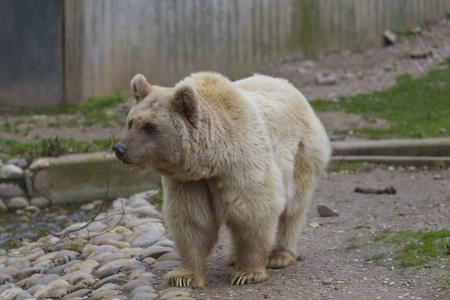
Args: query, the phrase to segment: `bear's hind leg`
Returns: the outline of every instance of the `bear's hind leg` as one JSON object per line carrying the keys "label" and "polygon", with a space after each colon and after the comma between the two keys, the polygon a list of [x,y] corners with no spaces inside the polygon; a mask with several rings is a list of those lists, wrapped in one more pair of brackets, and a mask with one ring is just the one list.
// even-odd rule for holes
{"label": "bear's hind leg", "polygon": [[[314,189],[326,164],[328,159],[326,155],[322,155],[320,150],[307,151],[306,143],[301,143],[296,157],[293,177],[294,187],[294,191],[292,199],[287,199],[286,207],[279,220],[277,236],[277,241],[275,247],[272,251],[267,262],[267,267],[273,269],[286,267],[295,263],[297,254],[297,247],[298,241]],[[326,150],[325,146],[322,150]]]}

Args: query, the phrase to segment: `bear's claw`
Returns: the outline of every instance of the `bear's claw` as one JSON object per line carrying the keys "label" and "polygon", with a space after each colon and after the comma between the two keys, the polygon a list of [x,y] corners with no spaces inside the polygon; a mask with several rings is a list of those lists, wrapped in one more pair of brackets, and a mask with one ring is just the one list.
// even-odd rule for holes
{"label": "bear's claw", "polygon": [[191,283],[192,283],[192,279],[191,278],[173,277],[171,278],[170,279],[170,285],[177,287],[190,287]]}
{"label": "bear's claw", "polygon": [[267,275],[265,271],[236,271],[231,277],[231,285],[241,285],[255,283],[261,282],[267,279]]}

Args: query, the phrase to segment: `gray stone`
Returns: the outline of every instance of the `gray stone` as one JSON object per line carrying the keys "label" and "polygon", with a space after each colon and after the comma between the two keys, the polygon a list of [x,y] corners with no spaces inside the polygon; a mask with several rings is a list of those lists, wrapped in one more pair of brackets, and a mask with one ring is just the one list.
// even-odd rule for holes
{"label": "gray stone", "polygon": [[79,297],[81,298],[85,296],[90,293],[90,290],[88,289],[81,289],[76,291],[66,295],[66,296],[61,299],[62,300],[73,299]]}
{"label": "gray stone", "polygon": [[39,273],[44,270],[43,269],[39,267],[28,267],[18,271],[16,275],[16,279],[20,281],[21,280],[30,276],[36,273]]}
{"label": "gray stone", "polygon": [[126,272],[138,270],[145,270],[147,266],[146,264],[139,261],[133,261],[135,262],[131,262],[123,266],[121,270],[122,272]]}
{"label": "gray stone", "polygon": [[21,159],[15,164],[19,167],[23,169],[25,169],[28,165],[28,163],[26,159],[23,158]]}
{"label": "gray stone", "polygon": [[75,272],[68,274],[67,274],[61,278],[65,280],[69,283],[69,284],[74,285],[82,281],[87,281],[94,277],[90,274],[91,273],[87,271],[90,269],[82,269],[84,270],[79,270]]}
{"label": "gray stone", "polygon": [[2,285],[9,282],[13,281],[13,278],[10,276],[6,274],[1,274],[0,272],[0,285]]}
{"label": "gray stone", "polygon": [[5,203],[9,210],[15,210],[22,209],[28,206],[29,204],[27,200],[25,198],[21,197],[12,197],[14,198],[7,199],[5,202]]}
{"label": "gray stone", "polygon": [[6,164],[11,164],[16,165],[19,160],[19,158],[15,157],[16,158],[12,158],[7,161]]}
{"label": "gray stone", "polygon": [[[140,279],[136,279],[129,282],[122,287],[122,290],[128,293],[134,290],[139,287],[147,286],[147,287],[151,284],[148,281]],[[149,292],[154,292],[154,290],[150,291],[146,291]]]}
{"label": "gray stone", "polygon": [[24,291],[20,292],[16,297],[15,300],[22,300],[33,299],[32,295],[26,291]]}
{"label": "gray stone", "polygon": [[0,169],[0,178],[5,179],[19,179],[23,177],[24,171],[19,167],[15,165],[11,164],[9,164],[2,166]]}
{"label": "gray stone", "polygon": [[3,200],[1,198],[0,201],[0,213],[7,212],[8,210],[8,209]]}
{"label": "gray stone", "polygon": [[34,295],[36,292],[37,291],[40,289],[45,287],[45,285],[37,285],[35,286],[34,286],[26,290],[26,291],[32,295]]}
{"label": "gray stone", "polygon": [[159,297],[159,295],[154,293],[140,293],[142,294],[137,294],[130,299],[133,300],[149,300],[158,299]]}
{"label": "gray stone", "polygon": [[32,287],[38,285],[46,285],[55,280],[61,279],[60,278],[60,276],[55,274],[50,274],[41,278],[31,279],[26,283],[25,289],[27,289],[27,290]]}
{"label": "gray stone", "polygon": [[11,184],[4,183],[0,183],[0,198],[6,199],[8,198],[19,197],[25,195],[25,193],[18,185],[10,183]]}
{"label": "gray stone", "polygon": [[154,293],[155,291],[153,287],[146,285],[142,285],[144,286],[139,286],[135,288],[130,292],[128,296],[131,298],[132,298],[136,295],[146,293]]}
{"label": "gray stone", "polygon": [[159,241],[154,245],[156,246],[169,247],[174,248],[175,246],[173,241],[166,239],[164,239]]}
{"label": "gray stone", "polygon": [[72,260],[74,261],[69,261],[69,262],[63,265],[57,266],[51,269],[46,273],[48,274],[55,274],[60,275],[65,274],[66,271],[73,265],[82,261],[78,260]]}
{"label": "gray stone", "polygon": [[320,85],[331,85],[336,84],[337,81],[335,75],[331,74],[325,74],[321,72],[320,72],[316,74],[316,82]]}
{"label": "gray stone", "polygon": [[44,208],[42,207],[47,207],[51,204],[50,200],[44,197],[36,197],[31,199],[30,204],[37,207]]}
{"label": "gray stone", "polygon": [[102,245],[92,251],[88,256],[88,258],[91,258],[103,253],[108,252],[113,253],[118,252],[118,248],[110,245]]}
{"label": "gray stone", "polygon": [[139,208],[152,205],[148,202],[148,201],[142,198],[133,198],[133,197],[127,201],[126,206],[132,208]]}
{"label": "gray stone", "polygon": [[116,260],[123,258],[124,258],[125,255],[122,253],[117,252],[117,253],[106,252],[101,254],[100,254],[91,258],[91,259],[96,261],[101,264]]}
{"label": "gray stone", "polygon": [[127,283],[126,276],[127,275],[121,274],[117,274],[105,278],[95,283],[94,288],[97,289],[101,287],[106,284],[111,283],[117,284],[119,285],[123,285]]}
{"label": "gray stone", "polygon": [[120,291],[108,289],[110,290],[98,290],[94,291],[90,298],[92,300],[107,300],[105,299],[111,300],[115,298],[115,296],[118,296]]}
{"label": "gray stone", "polygon": [[146,232],[145,232],[138,235],[131,241],[131,245],[135,247],[149,247],[155,244],[159,239],[159,233],[156,232],[153,234]]}
{"label": "gray stone", "polygon": [[5,274],[11,276],[11,277],[15,277],[18,271],[18,269],[8,266],[6,267],[4,267],[0,269],[0,272],[1,274]]}
{"label": "gray stone", "polygon": [[46,194],[49,190],[51,186],[51,179],[50,174],[46,171],[44,170],[40,170],[36,175],[34,181],[34,189],[36,194],[38,195],[42,195]]}
{"label": "gray stone", "polygon": [[118,259],[120,260],[113,261],[105,264],[100,267],[93,272],[94,275],[98,275],[99,274],[104,270],[110,267],[122,267],[128,263],[136,260],[134,259]]}
{"label": "gray stone", "polygon": [[7,283],[9,284],[0,285],[0,294],[7,290],[15,287],[16,286],[12,283]]}
{"label": "gray stone", "polygon": [[181,259],[178,253],[174,252],[170,252],[168,253],[167,253],[158,258],[158,262],[167,261],[180,261]]}
{"label": "gray stone", "polygon": [[190,295],[187,291],[183,290],[173,290],[175,291],[170,291],[161,295],[160,300],[164,300],[171,299],[177,297],[189,297]]}
{"label": "gray stone", "polygon": [[317,210],[320,216],[323,217],[327,217],[338,216],[339,213],[337,211],[330,208],[323,204],[318,204],[317,206]]}
{"label": "gray stone", "polygon": [[168,269],[177,267],[180,263],[179,261],[165,261],[161,262],[157,262],[151,265],[150,269],[162,268],[166,268]]}
{"label": "gray stone", "polygon": [[13,287],[15,288],[8,289],[4,291],[0,294],[0,299],[3,300],[14,300],[17,296],[17,295],[23,291],[21,288]]}
{"label": "gray stone", "polygon": [[119,267],[111,267],[104,270],[99,274],[98,274],[97,278],[101,280],[102,279],[119,273],[120,269]]}
{"label": "gray stone", "polygon": [[143,251],[141,254],[141,258],[151,257],[155,259],[157,259],[164,254],[171,252],[173,252],[173,248],[168,247],[156,246],[152,246],[148,248],[143,250]]}
{"label": "gray stone", "polygon": [[53,298],[57,298],[59,299],[63,297],[68,294],[68,293],[70,286],[66,281],[62,279],[58,279],[49,283],[48,285],[36,291],[36,293],[32,296],[35,298],[40,299]]}
{"label": "gray stone", "polygon": [[51,166],[50,165],[49,160],[45,158],[40,158],[36,160],[29,166],[30,171],[31,170],[39,169],[43,168]]}
{"label": "gray stone", "polygon": [[93,238],[89,241],[89,244],[95,245],[100,246],[98,245],[102,245],[108,240],[114,240],[119,241],[123,240],[123,235],[119,234],[105,234],[103,235],[97,236]]}
{"label": "gray stone", "polygon": [[391,31],[389,30],[385,30],[383,34],[384,40],[385,45],[389,45],[395,43],[397,40],[397,35]]}
{"label": "gray stone", "polygon": [[19,270],[29,267],[30,267],[31,263],[27,260],[24,259],[20,259],[13,262],[9,265],[10,267],[15,268]]}

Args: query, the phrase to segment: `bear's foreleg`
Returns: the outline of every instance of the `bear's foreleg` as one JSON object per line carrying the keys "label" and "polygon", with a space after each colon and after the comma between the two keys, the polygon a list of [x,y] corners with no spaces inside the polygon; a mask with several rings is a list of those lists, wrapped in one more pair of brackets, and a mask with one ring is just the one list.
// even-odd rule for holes
{"label": "bear's foreleg", "polygon": [[208,191],[203,181],[191,182],[181,182],[171,179],[164,178],[163,182],[164,190],[164,213],[176,247],[181,258],[181,262],[178,268],[168,273],[166,277],[170,285],[180,287],[203,287],[204,283],[205,273],[207,258],[216,242],[218,237],[219,225],[212,209]]}
{"label": "bear's foreleg", "polygon": [[234,250],[234,254],[229,263],[234,263],[235,269],[231,277],[231,284],[240,285],[248,283],[256,283],[264,281],[268,278],[266,270],[266,263],[269,253],[272,248],[275,241],[276,228],[277,224],[277,218],[276,214],[267,218],[259,216],[255,221],[255,217],[259,214],[255,213],[252,217],[253,219],[242,217],[241,219],[229,220],[227,224],[233,236]]}

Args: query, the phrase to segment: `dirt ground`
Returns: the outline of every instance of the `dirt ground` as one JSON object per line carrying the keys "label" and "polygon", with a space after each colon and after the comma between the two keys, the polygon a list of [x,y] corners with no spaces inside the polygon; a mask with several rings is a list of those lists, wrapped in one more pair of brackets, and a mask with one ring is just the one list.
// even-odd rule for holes
{"label": "dirt ground", "polygon": [[[270,279],[264,283],[239,286],[230,286],[229,279],[232,269],[225,264],[228,246],[226,232],[222,232],[220,242],[209,259],[205,288],[192,291],[193,296],[199,299],[369,299],[450,299],[449,285],[444,279],[450,274],[450,255],[434,259],[427,264],[420,267],[401,268],[395,265],[396,248],[404,245],[391,246],[387,241],[374,241],[373,237],[385,232],[450,229],[450,170],[438,171],[417,171],[402,170],[390,171],[378,169],[353,173],[346,172],[327,174],[321,181],[314,195],[305,227],[298,246],[299,253],[304,259],[285,269],[269,270]],[[397,195],[370,195],[354,193],[355,187],[385,188],[391,184],[397,189]],[[316,208],[318,203],[323,203],[330,207],[339,211],[339,216],[323,218],[318,215]],[[317,221],[321,226],[315,229],[307,225]],[[376,262],[370,259],[383,254],[383,258]]]}

